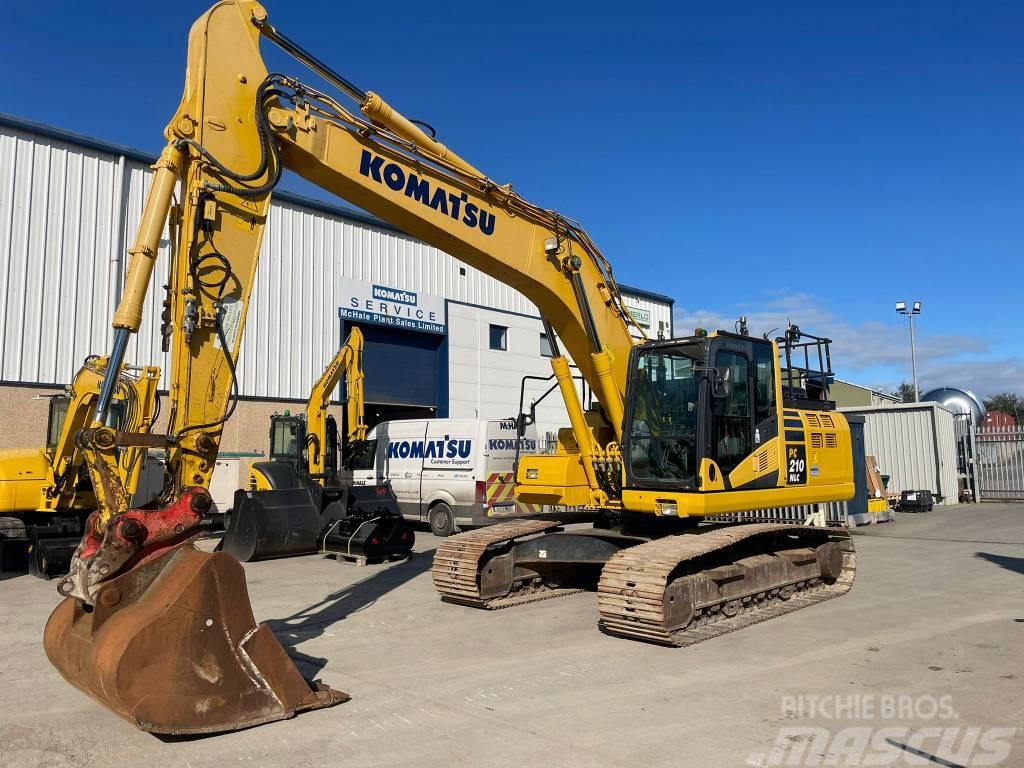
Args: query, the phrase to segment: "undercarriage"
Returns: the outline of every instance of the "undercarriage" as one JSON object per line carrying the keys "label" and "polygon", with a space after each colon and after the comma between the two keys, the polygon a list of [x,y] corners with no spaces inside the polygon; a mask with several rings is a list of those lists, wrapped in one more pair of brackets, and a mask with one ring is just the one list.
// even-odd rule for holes
{"label": "undercarriage", "polygon": [[686,646],[797,610],[845,593],[852,587],[856,568],[856,553],[846,530],[782,524],[716,524],[686,525],[677,519],[660,526],[627,519],[611,527],[565,528],[559,521],[522,519],[509,521],[446,539],[435,554],[433,572],[434,584],[445,601],[489,610],[506,608],[586,590],[597,590],[601,629],[608,634],[672,646]]}

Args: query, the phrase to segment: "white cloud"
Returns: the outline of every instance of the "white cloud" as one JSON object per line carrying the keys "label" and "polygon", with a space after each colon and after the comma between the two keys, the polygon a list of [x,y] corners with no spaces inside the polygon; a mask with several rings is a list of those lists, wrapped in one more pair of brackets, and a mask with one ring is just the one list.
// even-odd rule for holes
{"label": "white cloud", "polygon": [[[910,354],[908,334],[903,327],[874,321],[851,322],[837,315],[806,294],[790,294],[770,298],[756,307],[737,306],[730,312],[701,308],[676,307],[674,320],[676,335],[688,335],[695,328],[732,330],[738,317],[746,314],[751,333],[759,336],[767,332],[773,337],[781,334],[791,320],[809,333],[832,338],[832,365],[838,376],[866,386],[891,392],[900,382],[910,380]],[[981,337],[962,334],[919,334],[917,344],[919,385],[925,390],[939,386],[951,386],[972,390],[983,397],[997,391],[1024,391],[1024,360],[1014,357],[999,360],[975,359],[989,350],[989,343]]]}

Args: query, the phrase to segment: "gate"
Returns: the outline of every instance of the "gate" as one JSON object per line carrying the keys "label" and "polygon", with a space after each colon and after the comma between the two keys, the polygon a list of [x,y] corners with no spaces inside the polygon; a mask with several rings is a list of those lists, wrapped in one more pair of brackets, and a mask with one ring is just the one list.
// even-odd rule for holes
{"label": "gate", "polygon": [[975,430],[976,438],[976,448],[975,465],[978,484],[979,498],[987,500],[1024,500],[1024,427],[1017,425],[1008,427],[1000,426],[980,427]]}
{"label": "gate", "polygon": [[954,413],[954,431],[957,449],[957,462],[958,476],[960,484],[959,501],[980,501],[982,497],[981,489],[979,485],[977,437],[977,430],[972,413]]}

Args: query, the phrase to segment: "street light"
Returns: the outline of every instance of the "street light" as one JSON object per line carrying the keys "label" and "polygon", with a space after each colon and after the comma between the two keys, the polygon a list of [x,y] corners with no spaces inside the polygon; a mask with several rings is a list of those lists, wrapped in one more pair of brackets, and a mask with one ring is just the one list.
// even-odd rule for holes
{"label": "street light", "polygon": [[906,302],[901,301],[896,303],[896,312],[909,318],[909,323],[911,344],[914,402],[919,402],[919,393],[917,375],[914,327],[914,316],[921,314],[921,301],[913,301],[911,308],[908,309]]}

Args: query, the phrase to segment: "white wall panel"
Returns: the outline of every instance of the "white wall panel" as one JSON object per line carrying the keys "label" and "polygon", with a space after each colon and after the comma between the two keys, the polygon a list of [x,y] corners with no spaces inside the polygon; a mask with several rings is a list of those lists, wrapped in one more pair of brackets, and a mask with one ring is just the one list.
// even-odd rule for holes
{"label": "white wall panel", "polygon": [[840,408],[840,412],[858,414],[865,416],[865,453],[875,457],[882,474],[890,475],[889,490],[894,492],[925,489],[944,496],[943,503],[956,503],[958,498],[957,463],[957,448],[952,413],[936,403],[913,403],[874,407]]}
{"label": "white wall panel", "polygon": [[[240,393],[265,398],[302,398],[340,343],[338,309],[344,278],[353,278],[529,316],[501,315],[494,321],[510,327],[510,343],[518,351],[493,360],[487,346],[485,317],[462,305],[449,321],[451,361],[466,361],[468,373],[451,365],[452,416],[483,409],[488,417],[506,417],[518,402],[518,377],[528,371],[547,376],[551,369],[539,353],[540,324],[535,307],[521,294],[429,245],[359,218],[279,196],[271,206],[239,362]],[[111,336],[110,323],[125,264],[152,177],[144,155],[4,118],[0,123],[0,343],[0,381],[59,384],[71,380],[86,355],[108,352]],[[160,346],[160,317],[169,261],[169,234],[165,231],[141,328],[129,346],[127,358],[132,363],[168,366]],[[671,305],[639,296],[629,303],[652,312],[652,338],[661,319],[670,328]],[[475,338],[463,345],[462,326]],[[494,391],[487,398],[476,394],[481,387]],[[474,365],[477,343],[483,356]],[[475,370],[492,371],[482,378]]]}

